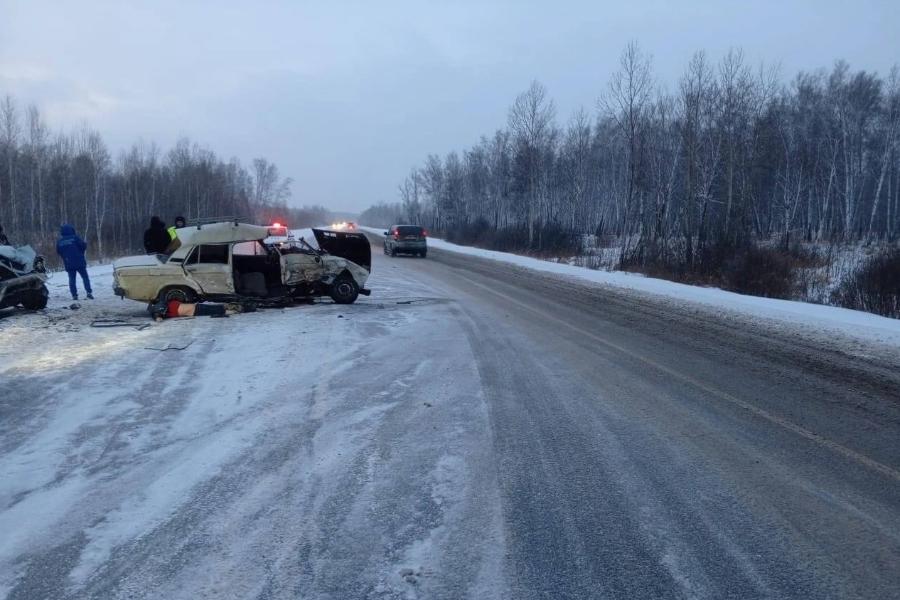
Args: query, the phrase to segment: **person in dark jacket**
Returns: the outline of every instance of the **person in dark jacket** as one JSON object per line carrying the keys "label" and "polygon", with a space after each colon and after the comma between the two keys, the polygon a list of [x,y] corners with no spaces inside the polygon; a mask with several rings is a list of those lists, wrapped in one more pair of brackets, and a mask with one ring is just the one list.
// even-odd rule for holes
{"label": "person in dark jacket", "polygon": [[144,232],[144,246],[147,254],[164,254],[171,240],[170,236],[166,229],[164,222],[157,216],[151,217],[150,227]]}
{"label": "person in dark jacket", "polygon": [[5,233],[4,233],[2,225],[0,225],[0,245],[11,245]]}
{"label": "person in dark jacket", "polygon": [[69,224],[63,224],[60,229],[60,238],[57,242],[56,251],[63,260],[65,269],[68,274],[70,291],[73,300],[78,300],[78,293],[76,283],[76,274],[80,275],[88,299],[93,299],[91,284],[87,271],[85,258],[86,244],[76,233],[74,227]]}

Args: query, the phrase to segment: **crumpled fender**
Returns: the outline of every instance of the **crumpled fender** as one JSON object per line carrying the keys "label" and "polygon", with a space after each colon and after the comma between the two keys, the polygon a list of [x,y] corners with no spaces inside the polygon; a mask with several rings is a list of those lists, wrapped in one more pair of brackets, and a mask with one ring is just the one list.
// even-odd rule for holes
{"label": "crumpled fender", "polygon": [[346,259],[333,257],[329,257],[325,262],[325,272],[320,281],[328,285],[332,284],[336,278],[347,271],[356,282],[359,288],[362,289],[369,276],[369,272],[355,263]]}

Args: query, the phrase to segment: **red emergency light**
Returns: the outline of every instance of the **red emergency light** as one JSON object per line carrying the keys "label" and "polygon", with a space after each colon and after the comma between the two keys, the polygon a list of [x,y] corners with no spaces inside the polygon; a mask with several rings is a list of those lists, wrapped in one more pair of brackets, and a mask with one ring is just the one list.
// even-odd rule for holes
{"label": "red emergency light", "polygon": [[274,222],[271,226],[268,227],[268,235],[275,237],[286,237],[288,233],[287,231],[287,227],[278,222]]}

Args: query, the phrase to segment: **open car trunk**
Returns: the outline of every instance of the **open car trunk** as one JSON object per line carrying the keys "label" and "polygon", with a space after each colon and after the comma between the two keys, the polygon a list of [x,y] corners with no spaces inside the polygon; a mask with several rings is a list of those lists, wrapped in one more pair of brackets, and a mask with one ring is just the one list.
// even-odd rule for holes
{"label": "open car trunk", "polygon": [[351,261],[371,272],[371,247],[367,237],[363,233],[340,232],[318,229],[312,229],[319,247],[333,256],[338,256]]}

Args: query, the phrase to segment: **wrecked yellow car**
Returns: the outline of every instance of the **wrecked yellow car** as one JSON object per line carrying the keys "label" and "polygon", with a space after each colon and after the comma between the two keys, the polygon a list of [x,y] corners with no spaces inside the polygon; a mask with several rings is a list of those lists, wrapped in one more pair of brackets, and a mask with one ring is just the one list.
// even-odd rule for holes
{"label": "wrecked yellow car", "polygon": [[217,222],[181,228],[176,231],[181,244],[171,255],[162,254],[125,257],[114,262],[114,292],[121,297],[150,303],[173,300],[184,302],[211,301],[224,302],[250,300],[259,303],[283,304],[298,300],[326,296],[341,304],[352,304],[360,294],[370,295],[364,286],[371,270],[371,247],[364,234],[313,229],[318,247],[314,247],[303,238],[294,239],[283,226],[263,226],[234,222]]}

